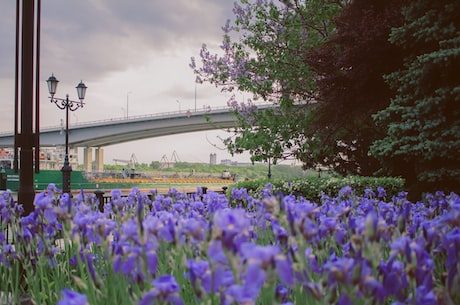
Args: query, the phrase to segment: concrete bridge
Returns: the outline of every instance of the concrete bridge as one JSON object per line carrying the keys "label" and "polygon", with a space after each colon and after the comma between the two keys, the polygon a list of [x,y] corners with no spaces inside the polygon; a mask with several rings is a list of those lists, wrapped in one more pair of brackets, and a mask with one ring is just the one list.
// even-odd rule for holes
{"label": "concrete bridge", "polygon": [[[84,166],[86,170],[90,171],[92,162],[92,149],[95,149],[96,166],[98,170],[102,170],[104,162],[103,155],[103,147],[121,143],[143,139],[176,134],[233,127],[237,122],[229,107],[221,107],[208,110],[159,113],[125,118],[115,118],[98,121],[73,124],[69,126],[69,148],[84,147]],[[65,131],[62,126],[54,126],[56,127],[42,128],[40,131],[40,146],[43,147],[65,146]],[[0,133],[0,148],[10,148],[14,146],[14,132]],[[260,110],[274,106],[266,104],[257,106]]]}

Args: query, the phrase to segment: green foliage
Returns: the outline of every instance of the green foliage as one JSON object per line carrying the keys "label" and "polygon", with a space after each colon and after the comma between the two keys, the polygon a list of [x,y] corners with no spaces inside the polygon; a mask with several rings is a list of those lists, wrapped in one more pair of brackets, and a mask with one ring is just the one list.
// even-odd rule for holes
{"label": "green foliage", "polygon": [[[199,82],[208,82],[220,87],[224,92],[237,90],[251,93],[253,98],[238,105],[235,95],[230,102],[235,109],[238,123],[233,131],[235,136],[224,140],[229,152],[233,154],[249,151],[253,161],[270,161],[276,165],[278,159],[282,159],[292,156],[299,157],[304,150],[304,144],[306,140],[305,129],[309,121],[312,107],[309,102],[316,97],[315,75],[307,63],[307,50],[318,47],[334,32],[335,26],[332,19],[348,1],[282,1],[282,3],[270,1],[251,1],[241,0],[235,10],[235,23],[224,26],[224,37],[222,45],[223,55],[214,55],[204,46],[201,52],[202,67],[197,68],[192,58],[192,66]],[[250,100],[261,100],[276,104],[278,108],[255,112]],[[237,37],[235,41],[231,41],[233,37]]]}
{"label": "green foliage", "polygon": [[[151,167],[141,167],[143,166],[136,167],[136,170],[146,173],[156,173],[160,175],[163,173],[181,173],[185,175],[189,175],[193,172],[194,175],[205,175],[220,176],[225,170],[229,170],[231,174],[235,174],[238,180],[253,179],[262,179],[268,176],[268,164],[260,164],[262,163],[230,165],[232,166],[219,164],[213,165],[202,163],[176,162],[174,166],[169,168],[155,169]],[[300,166],[296,166],[284,164],[271,164],[271,172],[273,177],[279,179],[285,179],[303,177],[317,174],[312,170],[303,170]],[[104,165],[105,170],[121,171],[124,165]],[[156,163],[155,161],[150,164]]]}
{"label": "green foliage", "polygon": [[391,42],[403,48],[406,54],[405,63],[400,69],[386,76],[388,83],[398,91],[387,108],[377,113],[374,118],[377,124],[386,130],[386,137],[375,142],[371,148],[371,153],[380,159],[384,167],[385,174],[402,175],[414,189],[423,188],[427,191],[438,189],[457,192],[460,184],[460,109],[458,105],[460,98],[460,78],[458,72],[460,68],[460,2],[451,0],[436,1],[420,0],[414,2],[404,10],[406,21],[405,25],[394,29],[390,37]]}
{"label": "green foliage", "polygon": [[314,142],[310,143],[313,148],[304,149],[311,154],[302,156],[302,160],[306,160],[312,163],[320,163],[334,167],[335,171],[344,174],[372,175],[379,167],[377,160],[368,154],[369,147],[374,140],[381,136],[380,130],[374,126],[371,115],[387,107],[393,92],[385,82],[382,76],[393,71],[402,63],[402,55],[399,47],[391,44],[388,40],[391,28],[402,24],[401,5],[406,1],[396,0],[383,1],[357,0],[346,6],[335,20],[337,31],[329,40],[316,49],[310,50],[308,63],[319,76],[316,82],[318,89],[318,103],[311,121],[309,134],[314,133]]}
{"label": "green foliage", "polygon": [[264,189],[269,181],[273,186],[273,194],[280,192],[284,194],[292,194],[297,196],[301,196],[309,200],[320,202],[322,195],[335,196],[343,186],[351,186],[355,195],[359,196],[363,195],[366,189],[370,189],[377,193],[377,188],[382,187],[386,192],[387,198],[391,198],[404,190],[405,179],[394,177],[373,177],[351,176],[342,177],[334,176],[312,177],[307,178],[287,180],[266,181],[268,180],[245,181],[239,182],[231,186],[233,188],[245,188],[249,193],[258,194]]}

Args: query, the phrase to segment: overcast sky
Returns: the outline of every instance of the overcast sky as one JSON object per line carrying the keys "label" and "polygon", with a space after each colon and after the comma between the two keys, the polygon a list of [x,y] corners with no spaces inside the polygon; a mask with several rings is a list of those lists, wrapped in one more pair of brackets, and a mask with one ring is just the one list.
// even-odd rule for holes
{"label": "overcast sky", "polygon": [[[217,51],[223,36],[221,28],[227,20],[233,18],[233,0],[80,0],[76,1],[62,0],[46,0],[42,1],[40,100],[40,121],[42,127],[59,125],[66,113],[49,102],[46,81],[52,72],[60,82],[56,96],[63,97],[67,94],[73,99],[77,99],[75,86],[82,80],[88,87],[84,108],[70,114],[70,125],[83,122],[119,117],[140,115],[153,113],[195,109],[195,86],[197,90],[196,106],[201,110],[205,105],[224,106],[229,97],[210,85],[195,85],[195,76],[189,66],[191,56],[198,58],[201,45],[205,42],[210,49]],[[195,162],[209,162],[209,153],[216,153],[218,162],[222,159],[249,161],[248,155],[231,157],[225,150],[219,138],[229,135],[222,131],[206,131],[139,141],[105,147],[105,163],[113,163],[113,159],[129,159],[133,152],[140,162],[159,161],[164,154],[169,159],[175,150],[182,161]],[[1,132],[13,130],[14,118],[14,70],[16,1],[0,0],[0,85],[1,99],[0,128]]]}

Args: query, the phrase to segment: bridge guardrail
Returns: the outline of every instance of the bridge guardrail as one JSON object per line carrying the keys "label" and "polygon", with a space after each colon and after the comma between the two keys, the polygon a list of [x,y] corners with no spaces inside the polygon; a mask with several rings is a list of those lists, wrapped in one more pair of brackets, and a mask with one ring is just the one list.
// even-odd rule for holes
{"label": "bridge guardrail", "polygon": [[[119,117],[83,122],[75,123],[70,127],[81,127],[95,125],[102,125],[109,122],[125,122],[133,120],[153,118],[156,117],[169,117],[167,116],[175,117],[179,114],[187,115],[187,111],[169,111],[165,112],[149,114],[130,116],[128,118],[124,117]],[[204,110],[190,111],[191,115],[201,115],[213,112],[217,110],[226,110],[224,109],[232,110],[232,108],[227,106],[219,106],[215,107],[211,107],[210,110]],[[63,128],[63,126],[59,125],[54,125],[41,128],[41,131],[48,131]],[[0,136],[11,135],[15,132],[12,131],[5,132],[0,132]],[[256,103],[253,105],[260,106],[268,106],[267,103]]]}

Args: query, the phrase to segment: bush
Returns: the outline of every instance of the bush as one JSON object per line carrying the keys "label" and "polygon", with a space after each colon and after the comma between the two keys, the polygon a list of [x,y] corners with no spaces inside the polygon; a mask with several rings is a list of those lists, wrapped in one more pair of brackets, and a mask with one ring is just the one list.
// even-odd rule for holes
{"label": "bush", "polygon": [[267,179],[260,180],[246,181],[239,182],[231,186],[230,188],[244,188],[250,193],[259,193],[266,185],[269,181],[273,186],[273,193],[280,192],[284,194],[292,194],[297,196],[301,196],[307,199],[318,202],[323,195],[333,196],[338,193],[341,188],[345,186],[350,186],[356,195],[362,195],[368,189],[376,192],[379,187],[385,189],[387,198],[391,198],[396,195],[404,189],[404,179],[397,177],[372,177],[349,176],[345,177],[313,177],[289,180],[281,180],[267,181]]}

